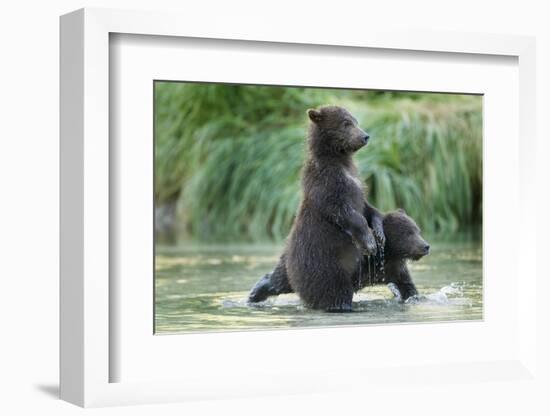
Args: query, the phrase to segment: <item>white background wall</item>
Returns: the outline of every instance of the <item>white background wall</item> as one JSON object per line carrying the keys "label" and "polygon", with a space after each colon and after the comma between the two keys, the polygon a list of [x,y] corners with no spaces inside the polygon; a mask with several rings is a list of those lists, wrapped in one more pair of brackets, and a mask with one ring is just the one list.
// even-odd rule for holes
{"label": "white background wall", "polygon": [[[546,214],[548,203],[549,128],[547,120],[550,115],[550,13],[545,9],[546,1],[494,1],[466,0],[454,1],[402,0],[306,2],[280,0],[272,2],[219,1],[117,0],[108,1],[90,0],[86,2],[62,0],[38,1],[5,1],[0,8],[1,53],[0,74],[0,262],[0,310],[2,337],[0,344],[0,413],[7,415],[28,414],[75,414],[83,411],[56,399],[58,378],[58,238],[58,16],[83,6],[167,10],[177,10],[195,14],[208,25],[210,15],[223,15],[239,24],[239,19],[259,19],[280,22],[282,31],[288,25],[298,25],[307,30],[308,22],[325,23],[328,31],[337,30],[340,25],[415,27],[448,30],[536,35],[538,44],[538,90],[539,174],[537,178],[540,191],[539,217]],[[548,414],[548,406],[543,404],[548,391],[534,391],[527,386],[511,386],[504,382],[479,386],[457,385],[452,393],[436,385],[429,391],[414,389],[408,392],[371,397],[367,390],[361,398],[343,394],[213,402],[91,410],[100,415],[147,414],[276,414],[394,413],[423,414]],[[549,233],[548,220],[540,218],[538,242],[540,265],[549,245],[539,236]],[[548,351],[548,331],[541,331],[544,350]],[[540,304],[540,312],[548,319],[549,306]],[[548,360],[541,354],[541,362],[549,375]],[[513,237],[514,221],[511,217],[511,241]]]}

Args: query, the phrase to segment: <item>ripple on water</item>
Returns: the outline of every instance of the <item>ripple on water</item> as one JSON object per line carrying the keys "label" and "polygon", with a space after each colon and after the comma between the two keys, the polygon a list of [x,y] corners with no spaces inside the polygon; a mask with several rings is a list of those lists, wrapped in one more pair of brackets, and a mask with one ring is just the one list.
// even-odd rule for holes
{"label": "ripple on water", "polygon": [[[371,293],[362,292],[355,294],[353,302],[354,312],[365,312],[383,308],[402,308],[402,305],[408,305],[412,306],[417,305],[429,306],[454,305],[459,306],[468,305],[472,306],[472,300],[464,296],[464,282],[454,282],[430,293],[419,294],[412,297],[401,303],[396,297],[391,297],[391,292],[381,294],[383,286],[366,289],[374,291]],[[273,297],[261,302],[255,303],[249,303],[246,296],[242,298],[242,293],[238,294],[233,294],[226,298],[220,299],[220,304],[222,308],[262,309],[267,310],[271,309],[278,310],[282,308],[293,308],[297,310],[302,310],[306,309],[296,294],[281,295],[277,297]]]}

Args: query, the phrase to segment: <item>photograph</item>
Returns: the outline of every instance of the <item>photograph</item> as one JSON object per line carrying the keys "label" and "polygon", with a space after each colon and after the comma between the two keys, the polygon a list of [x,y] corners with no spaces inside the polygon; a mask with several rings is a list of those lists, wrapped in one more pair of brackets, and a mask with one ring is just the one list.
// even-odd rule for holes
{"label": "photograph", "polygon": [[301,86],[258,85],[157,80],[153,82],[154,105],[154,334],[286,329],[483,320],[483,94],[372,90]]}

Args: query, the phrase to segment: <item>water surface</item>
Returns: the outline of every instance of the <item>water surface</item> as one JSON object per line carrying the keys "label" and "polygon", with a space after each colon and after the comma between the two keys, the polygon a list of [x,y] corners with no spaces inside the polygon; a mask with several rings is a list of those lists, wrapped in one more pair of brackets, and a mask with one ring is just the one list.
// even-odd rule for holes
{"label": "water surface", "polygon": [[328,313],[310,310],[304,307],[297,296],[293,294],[283,295],[252,306],[246,302],[249,290],[260,277],[274,268],[281,250],[281,246],[249,245],[189,245],[169,246],[157,245],[155,261],[155,333],[160,334],[206,331],[235,331],[239,330],[399,323],[410,322],[482,320],[482,256],[481,243],[477,241],[431,243],[433,253],[417,262],[410,262],[409,266],[420,296],[405,303],[398,303],[386,286],[367,287],[354,296],[354,313]]}

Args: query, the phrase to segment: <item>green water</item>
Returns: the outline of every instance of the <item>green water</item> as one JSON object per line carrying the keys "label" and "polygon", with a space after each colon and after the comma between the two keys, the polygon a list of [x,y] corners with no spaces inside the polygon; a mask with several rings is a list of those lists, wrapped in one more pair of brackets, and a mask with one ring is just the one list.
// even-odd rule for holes
{"label": "green water", "polygon": [[390,291],[384,286],[365,288],[354,296],[354,313],[328,313],[310,310],[302,306],[298,297],[293,294],[283,295],[254,306],[248,305],[246,301],[249,290],[260,277],[273,269],[281,250],[280,246],[241,245],[211,245],[157,246],[155,262],[155,333],[162,334],[204,331],[238,331],[242,330],[398,323],[412,322],[482,320],[482,251],[480,242],[462,241],[437,243],[431,242],[432,253],[418,262],[410,262],[410,270],[420,294],[418,298],[404,304],[395,301]]}

